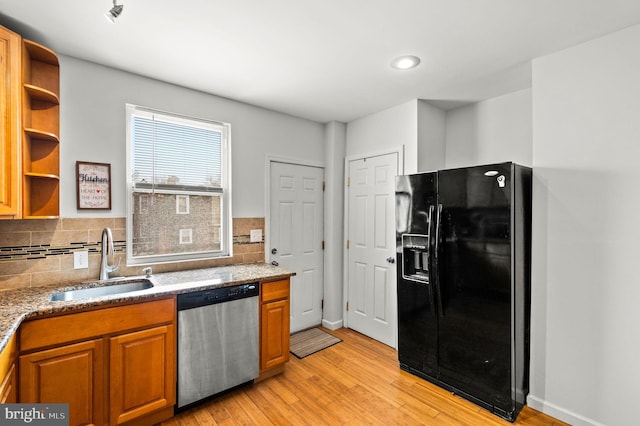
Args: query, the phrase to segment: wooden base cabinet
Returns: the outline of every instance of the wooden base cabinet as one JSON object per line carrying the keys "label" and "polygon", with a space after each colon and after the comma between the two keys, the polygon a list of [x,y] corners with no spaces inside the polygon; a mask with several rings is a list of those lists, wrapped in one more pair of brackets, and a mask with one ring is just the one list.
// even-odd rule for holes
{"label": "wooden base cabinet", "polygon": [[16,369],[15,365],[11,365],[10,369],[4,379],[0,384],[0,404],[17,403],[17,382]]}
{"label": "wooden base cabinet", "polygon": [[17,372],[16,363],[18,355],[18,350],[17,339],[14,333],[9,339],[5,347],[0,353],[0,404],[15,403],[17,402]]}
{"label": "wooden base cabinet", "polygon": [[290,320],[290,287],[290,279],[261,283],[260,326],[261,330],[260,355],[260,372],[261,378],[267,377],[282,370],[285,364],[289,360]]}
{"label": "wooden base cabinet", "polygon": [[175,341],[175,330],[173,325],[166,325],[110,338],[110,418],[112,424],[121,424],[154,412],[154,411],[173,405],[175,398],[175,382],[172,374],[168,378],[166,372],[174,370],[172,363],[175,359],[174,351]]}
{"label": "wooden base cabinet", "polygon": [[175,403],[176,371],[175,347],[176,343],[175,319],[176,315],[175,298],[154,301],[23,322],[20,329],[19,386],[19,403],[69,403],[70,425],[92,424],[97,425],[149,425],[158,423],[172,416]]}
{"label": "wooden base cabinet", "polygon": [[94,424],[102,424],[103,412],[102,391],[103,387],[103,343],[102,339],[98,339],[36,352],[20,357],[20,402],[45,403],[69,403],[69,425]]}

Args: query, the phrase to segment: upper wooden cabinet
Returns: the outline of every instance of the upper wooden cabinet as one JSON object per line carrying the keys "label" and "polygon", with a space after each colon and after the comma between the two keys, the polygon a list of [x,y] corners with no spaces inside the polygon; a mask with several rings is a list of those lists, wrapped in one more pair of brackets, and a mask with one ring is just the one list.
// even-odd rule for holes
{"label": "upper wooden cabinet", "polygon": [[59,176],[60,172],[59,80],[59,63],[54,51],[22,37],[0,26],[0,75],[2,79],[0,86],[0,117],[2,124],[0,135],[0,219],[59,218]]}
{"label": "upper wooden cabinet", "polygon": [[20,186],[21,110],[21,40],[20,36],[0,26],[0,155],[0,218],[17,218],[21,217],[20,200]]}

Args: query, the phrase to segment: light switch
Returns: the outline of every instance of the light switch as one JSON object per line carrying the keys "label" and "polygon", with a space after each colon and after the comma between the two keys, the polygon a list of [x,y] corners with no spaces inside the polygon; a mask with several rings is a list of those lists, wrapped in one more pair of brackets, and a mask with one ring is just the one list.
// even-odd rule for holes
{"label": "light switch", "polygon": [[263,235],[262,233],[262,229],[254,229],[250,230],[250,241],[251,243],[262,242]]}
{"label": "light switch", "polygon": [[87,269],[88,267],[88,251],[76,251],[78,252],[74,252],[74,269]]}

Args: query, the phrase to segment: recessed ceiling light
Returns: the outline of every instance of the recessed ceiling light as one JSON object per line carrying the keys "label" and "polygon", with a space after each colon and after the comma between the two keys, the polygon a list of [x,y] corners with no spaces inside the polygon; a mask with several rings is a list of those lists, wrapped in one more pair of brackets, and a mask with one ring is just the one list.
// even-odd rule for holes
{"label": "recessed ceiling light", "polygon": [[410,55],[405,55],[407,56],[402,56],[395,59],[391,62],[391,67],[395,69],[404,70],[413,68],[417,67],[420,63],[420,59],[416,56]]}

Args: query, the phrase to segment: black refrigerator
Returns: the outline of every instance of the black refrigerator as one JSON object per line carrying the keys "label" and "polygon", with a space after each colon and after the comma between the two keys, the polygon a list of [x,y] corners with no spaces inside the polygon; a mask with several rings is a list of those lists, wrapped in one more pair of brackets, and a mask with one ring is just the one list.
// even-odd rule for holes
{"label": "black refrigerator", "polygon": [[513,422],[525,403],[529,383],[530,275],[531,254],[531,169],[514,163],[486,165],[396,177],[396,213],[398,320],[398,355],[401,368],[457,394]]}

